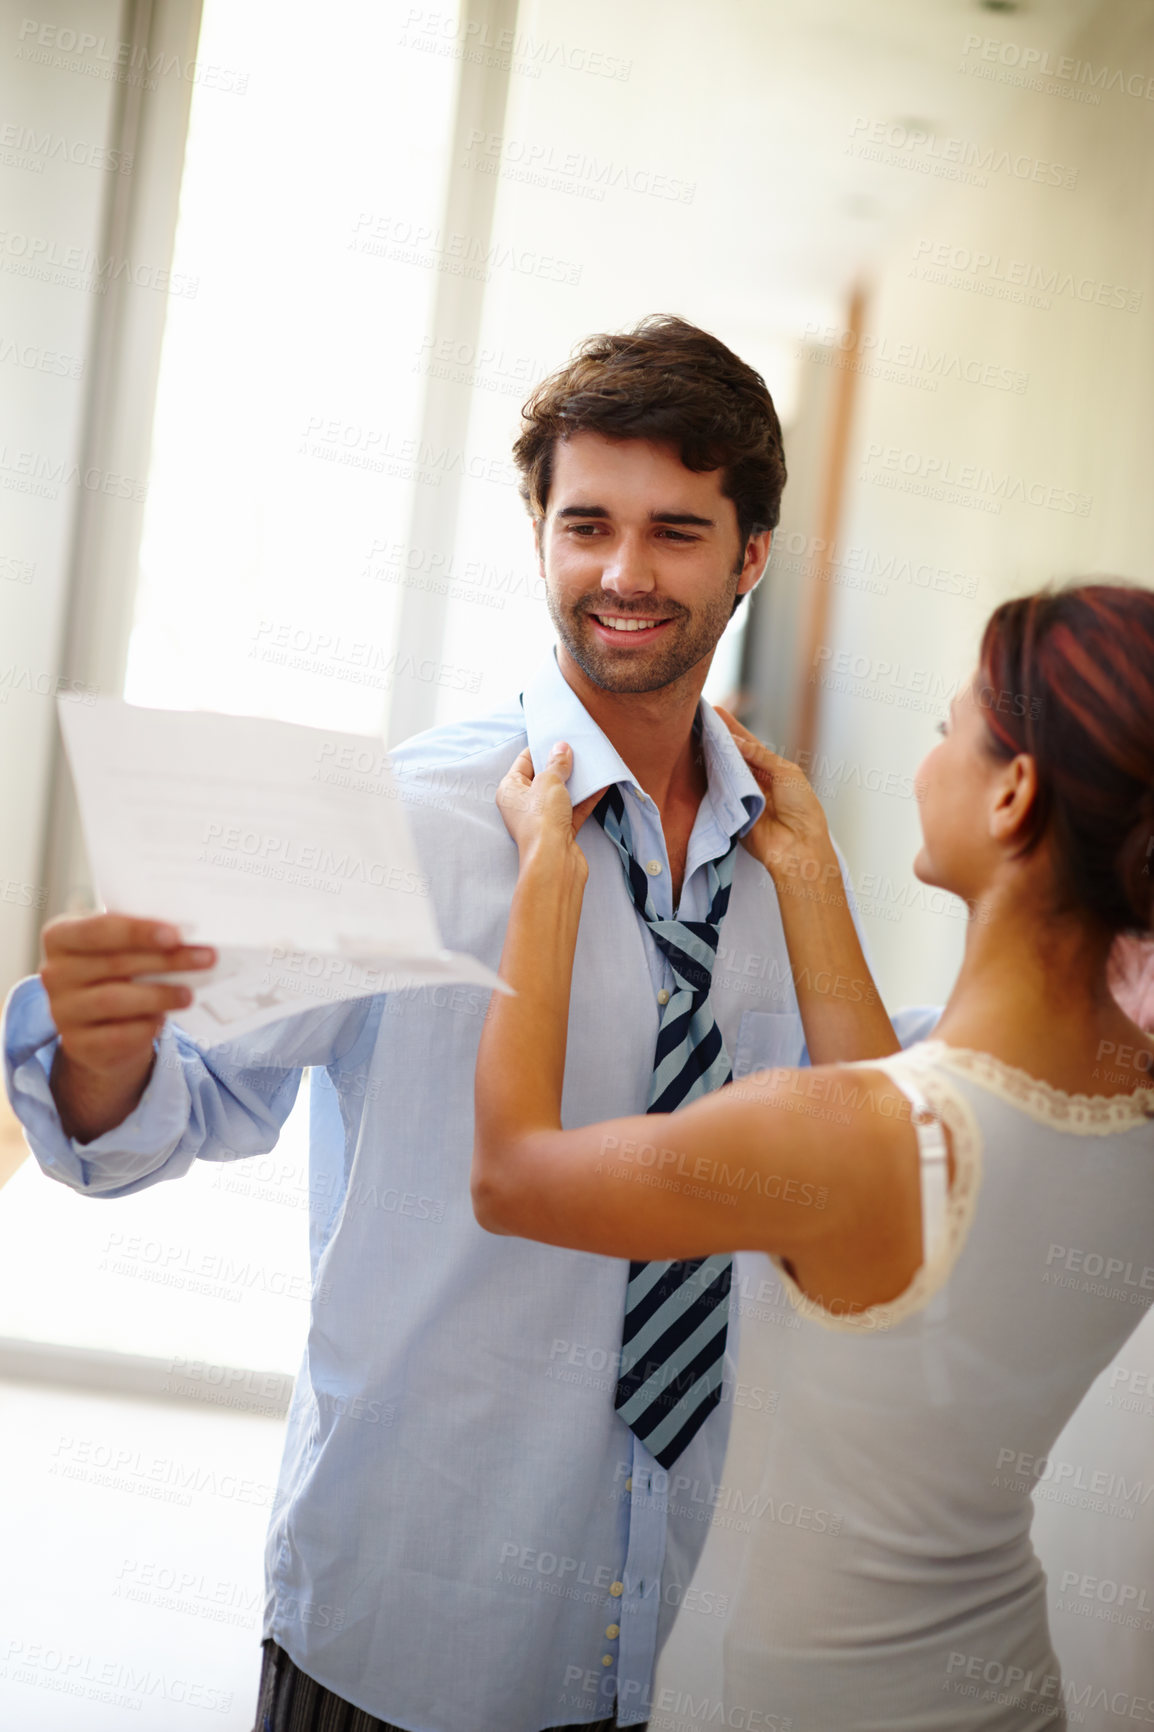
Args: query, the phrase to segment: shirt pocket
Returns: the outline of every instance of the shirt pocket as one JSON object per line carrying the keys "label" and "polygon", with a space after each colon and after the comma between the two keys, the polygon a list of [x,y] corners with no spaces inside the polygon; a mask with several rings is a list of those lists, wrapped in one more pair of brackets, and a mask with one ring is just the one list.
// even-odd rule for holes
{"label": "shirt pocket", "polygon": [[795,1012],[776,1012],[748,1010],[742,1014],[732,1061],[734,1079],[738,1079],[758,1070],[796,1067],[808,1062],[804,1032],[800,1016]]}

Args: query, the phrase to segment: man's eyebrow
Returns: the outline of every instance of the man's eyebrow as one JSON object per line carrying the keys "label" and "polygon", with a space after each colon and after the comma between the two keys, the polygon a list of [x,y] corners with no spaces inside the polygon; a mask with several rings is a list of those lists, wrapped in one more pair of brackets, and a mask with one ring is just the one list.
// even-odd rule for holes
{"label": "man's eyebrow", "polygon": [[[649,522],[685,526],[696,526],[706,528],[716,528],[716,521],[691,513],[659,509],[649,513]],[[578,503],[560,509],[556,515],[561,519],[584,518],[607,520],[611,514],[604,506]]]}
{"label": "man's eyebrow", "polygon": [[714,520],[690,513],[659,510],[650,513],[650,521],[669,524],[710,528],[716,527]]}

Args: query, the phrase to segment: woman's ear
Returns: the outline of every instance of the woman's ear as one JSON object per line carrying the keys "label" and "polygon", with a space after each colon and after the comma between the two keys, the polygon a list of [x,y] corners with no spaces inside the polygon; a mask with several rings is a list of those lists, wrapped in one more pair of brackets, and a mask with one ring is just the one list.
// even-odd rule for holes
{"label": "woman's ear", "polygon": [[990,835],[997,843],[1012,844],[1017,840],[1024,829],[1037,796],[1038,782],[1036,763],[1032,756],[1021,753],[1002,766],[995,787],[993,804],[990,813]]}

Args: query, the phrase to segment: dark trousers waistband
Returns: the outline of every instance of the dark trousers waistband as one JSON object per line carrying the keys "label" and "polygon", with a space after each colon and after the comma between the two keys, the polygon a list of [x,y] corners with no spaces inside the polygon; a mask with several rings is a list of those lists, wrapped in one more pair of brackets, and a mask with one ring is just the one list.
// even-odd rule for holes
{"label": "dark trousers waistband", "polygon": [[[287,1653],[272,1640],[266,1638],[262,1644],[262,1661],[257,1712],[254,1732],[404,1732],[392,1724],[355,1707],[302,1672]],[[605,1719],[559,1728],[546,1728],[544,1732],[618,1732],[614,1714]],[[639,1725],[629,1732],[646,1732],[646,1727]],[[496,1732],[491,1728],[478,1728],[476,1732]]]}

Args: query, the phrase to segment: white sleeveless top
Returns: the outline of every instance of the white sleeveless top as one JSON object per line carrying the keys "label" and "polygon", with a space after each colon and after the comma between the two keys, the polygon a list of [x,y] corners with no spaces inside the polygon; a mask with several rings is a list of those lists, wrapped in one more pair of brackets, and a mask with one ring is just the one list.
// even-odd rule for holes
{"label": "white sleeveless top", "polygon": [[[780,1398],[771,1426],[754,1527],[724,1646],[726,1725],[790,1727],[790,1732],[1038,1732],[1066,1725],[1062,1682],[1048,1632],[1044,1575],[1030,1541],[1033,1483],[1047,1471],[1047,1453],[1088,1387],[1137,1326],[1154,1297],[1140,1282],[1154,1259],[1154,1090],[1113,1097],[1064,1094],[987,1055],[930,1041],[856,1069],[882,1070],[911,1101],[921,1154],[925,1261],[904,1295],[849,1317],[836,1317],[803,1295],[774,1258],[800,1321],[796,1329],[775,1331]],[[837,1515],[807,1528],[774,1514],[783,1501]],[[951,1134],[956,1174],[948,1195],[939,1115]]]}

